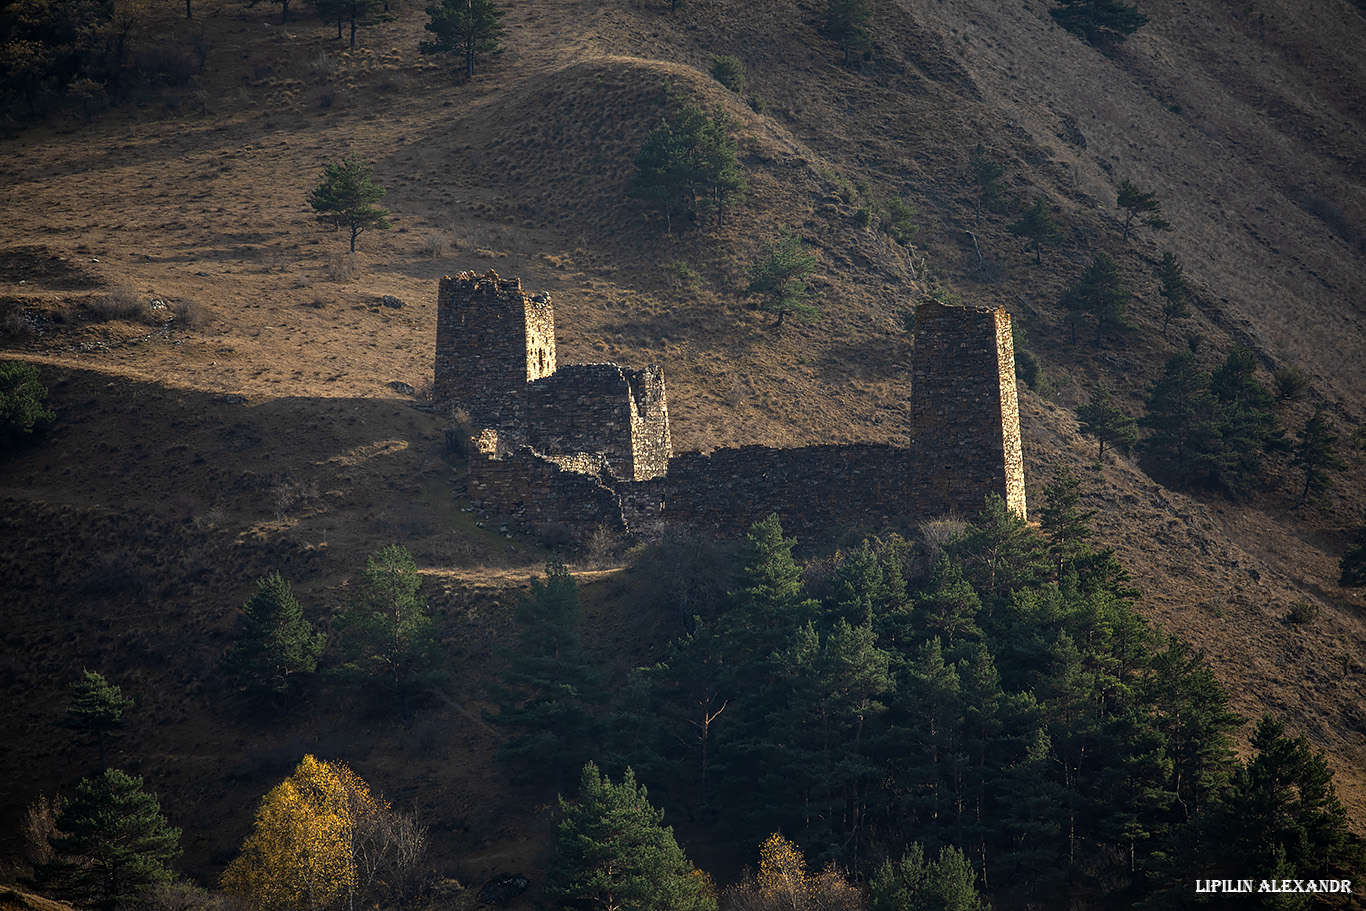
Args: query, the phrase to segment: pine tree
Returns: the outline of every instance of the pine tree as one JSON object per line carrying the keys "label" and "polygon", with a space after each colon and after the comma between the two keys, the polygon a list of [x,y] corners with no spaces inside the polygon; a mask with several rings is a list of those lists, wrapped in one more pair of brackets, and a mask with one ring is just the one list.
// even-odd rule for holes
{"label": "pine tree", "polygon": [[1003,499],[997,494],[987,496],[984,509],[969,526],[965,535],[952,550],[954,557],[961,562],[966,577],[985,602],[1003,601],[1015,590],[1032,587],[1047,577],[1049,568],[1044,543],[1040,535],[1019,516],[1007,508]]}
{"label": "pine tree", "polygon": [[83,669],[82,676],[71,684],[71,700],[65,716],[57,725],[93,735],[98,745],[100,768],[107,769],[107,735],[124,727],[123,713],[135,703],[124,697],[119,687],[110,683],[99,673]]}
{"label": "pine tree", "polygon": [[1125,414],[1114,401],[1111,392],[1104,383],[1097,383],[1088,402],[1079,405],[1076,409],[1081,431],[1096,438],[1099,444],[1097,459],[1101,459],[1107,443],[1126,453],[1137,441],[1136,421]]}
{"label": "pine tree", "polygon": [[309,197],[309,203],[316,213],[316,219],[337,229],[346,229],[350,236],[350,252],[355,252],[357,238],[362,232],[371,228],[385,230],[391,226],[387,210],[375,205],[388,192],[372,183],[373,167],[355,157],[349,157],[325,165],[322,178]]}
{"label": "pine tree", "polygon": [[664,814],[649,803],[646,789],[637,783],[633,772],[628,768],[620,784],[614,784],[590,762],[583,768],[577,800],[559,799],[561,815],[544,884],[544,896],[557,907],[569,909],[638,909],[642,911],[715,911],[716,900],[707,877],[691,865],[674,838],[672,828],[660,825]]}
{"label": "pine tree", "polygon": [[722,636],[728,644],[727,657],[734,664],[764,656],[786,645],[788,635],[815,617],[818,605],[806,596],[801,569],[791,554],[796,540],[785,538],[777,514],[772,514],[752,527],[741,547],[735,587],[731,595],[731,608],[721,620]]}
{"label": "pine tree", "polygon": [[180,855],[180,830],[169,826],[156,797],[142,790],[143,780],[110,768],[94,779],[83,779],[78,785],[74,798],[63,802],[56,818],[56,833],[49,838],[55,856],[51,861],[34,865],[34,883],[55,897],[105,911],[146,901],[150,888],[175,878],[168,865]]}
{"label": "pine tree", "polygon": [[1320,496],[1332,488],[1332,480],[1328,472],[1342,468],[1343,464],[1337,453],[1338,436],[1332,432],[1331,423],[1320,406],[1315,411],[1301,431],[1294,449],[1293,464],[1304,472],[1305,480],[1296,508],[1301,507],[1312,498]]}
{"label": "pine tree", "polygon": [[443,676],[444,653],[438,640],[436,627],[419,592],[421,580],[411,554],[403,546],[393,545],[368,558],[366,569],[346,610],[336,621],[344,658],[343,673],[374,684],[383,692],[398,699],[402,713],[407,716],[412,695],[421,688],[438,682]]}
{"label": "pine tree", "polygon": [[1123,283],[1116,260],[1103,251],[1096,254],[1091,264],[1075,283],[1065,292],[1061,302],[1064,309],[1068,311],[1072,330],[1072,343],[1076,342],[1077,326],[1083,316],[1088,315],[1095,318],[1097,326],[1095,344],[1099,345],[1107,326],[1125,326],[1125,316],[1131,295]]}
{"label": "pine tree", "polygon": [[387,11],[388,7],[384,0],[312,0],[321,17],[329,21],[335,18],[338,30],[338,39],[343,38],[343,24],[349,24],[349,47],[356,47],[357,28],[375,23],[371,17],[383,6]]}
{"label": "pine tree", "polygon": [[55,420],[55,414],[41,403],[48,396],[48,390],[39,382],[36,368],[23,361],[0,361],[0,454],[47,427]]}
{"label": "pine tree", "polygon": [[992,212],[1000,208],[1003,197],[1003,191],[999,180],[1004,176],[1005,168],[1000,162],[988,156],[986,147],[979,142],[969,157],[969,174],[975,189],[974,209],[976,220],[980,221],[981,210],[985,207]]}
{"label": "pine tree", "polygon": [[734,124],[719,107],[711,117],[695,104],[682,104],[672,119],[665,118],[647,137],[634,161],[636,171],[627,187],[627,195],[645,200],[659,208],[665,218],[667,233],[672,233],[673,215],[677,211],[700,217],[715,209],[719,227],[723,224],[725,210],[743,199],[747,184],[737,158],[738,144],[731,134]]}
{"label": "pine tree", "polygon": [[1048,209],[1042,195],[1037,195],[1033,204],[1019,219],[1010,225],[1008,229],[1012,235],[1028,239],[1032,244],[1035,254],[1035,265],[1041,265],[1042,245],[1057,246],[1063,238],[1057,224]]}
{"label": "pine tree", "polygon": [[1138,218],[1146,226],[1159,231],[1170,230],[1170,224],[1160,217],[1160,204],[1156,198],[1156,192],[1143,192],[1126,178],[1121,184],[1117,194],[1117,207],[1127,212],[1123,227],[1122,241],[1126,241],[1134,220]]}
{"label": "pine tree", "polygon": [[936,860],[927,862],[923,848],[919,842],[913,842],[897,864],[887,860],[872,880],[869,911],[987,911],[988,906],[976,890],[977,873],[962,852],[952,845],[943,846]]}
{"label": "pine tree", "polygon": [[519,780],[541,784],[559,791],[584,761],[595,754],[600,724],[588,709],[597,699],[597,675],[579,639],[580,606],[578,584],[562,563],[549,562],[544,579],[532,579],[530,593],[519,600],[515,617],[520,630],[517,650],[504,653],[509,663],[494,691],[499,711],[487,717],[512,733],[499,752],[500,759]]}
{"label": "pine tree", "polygon": [[258,581],[258,590],[243,606],[241,633],[238,640],[222,658],[222,666],[229,673],[237,677],[243,692],[268,699],[277,713],[283,716],[298,677],[315,673],[326,639],[326,634],[315,630],[303,616],[302,611],[287,582],[277,572]]}
{"label": "pine tree", "polygon": [[1048,541],[1048,550],[1056,561],[1056,571],[1060,577],[1073,570],[1091,550],[1087,542],[1093,534],[1089,524],[1096,514],[1097,510],[1084,510],[1080,508],[1080,482],[1066,467],[1059,469],[1044,491],[1044,503],[1040,511],[1040,527]]}
{"label": "pine tree", "polygon": [[1234,497],[1241,497],[1249,493],[1261,471],[1264,453],[1285,450],[1284,431],[1275,415],[1275,399],[1267,388],[1256,378],[1256,358],[1251,350],[1241,345],[1234,345],[1225,361],[1211,376],[1210,387],[1216,402],[1215,425],[1217,440],[1204,457],[1201,467],[1213,485],[1221,488]]}
{"label": "pine tree", "polygon": [[1162,308],[1162,337],[1166,338],[1169,323],[1174,319],[1185,319],[1191,315],[1189,300],[1191,295],[1189,283],[1184,276],[1182,264],[1171,252],[1165,251],[1156,273],[1161,284],[1160,293],[1165,302]]}
{"label": "pine tree", "polygon": [[505,30],[501,23],[503,12],[492,0],[442,0],[441,4],[428,7],[426,11],[430,21],[423,27],[435,36],[420,43],[419,51],[424,54],[448,53],[464,60],[465,79],[473,78],[476,60],[481,56],[502,53],[501,43]]}
{"label": "pine tree", "polygon": [[1219,438],[1215,415],[1217,402],[1209,391],[1210,376],[1199,370],[1193,353],[1184,350],[1172,356],[1168,361],[1162,377],[1155,383],[1146,403],[1146,412],[1139,423],[1151,430],[1151,434],[1144,442],[1143,449],[1171,471],[1183,487],[1188,483],[1197,466],[1202,464],[1206,454],[1217,450]]}
{"label": "pine tree", "polygon": [[1353,545],[1340,560],[1340,575],[1339,584],[1345,587],[1361,587],[1366,586],[1366,523],[1356,530],[1353,540]]}
{"label": "pine tree", "polygon": [[868,29],[872,18],[866,0],[828,0],[823,25],[823,33],[837,44],[843,52],[843,64],[847,67],[855,56],[866,56],[871,53],[872,41]]}
{"label": "pine tree", "polygon": [[766,295],[760,308],[777,314],[776,327],[781,327],[786,315],[790,312],[807,321],[815,321],[819,315],[819,309],[811,302],[815,295],[808,290],[805,280],[815,269],[818,257],[807,252],[804,242],[789,228],[782,226],[778,237],[766,245],[760,257],[751,267],[747,292]]}
{"label": "pine tree", "polygon": [[1147,22],[1147,18],[1134,7],[1117,0],[1059,0],[1059,5],[1049,12],[1063,28],[1102,50],[1107,50],[1123,42]]}

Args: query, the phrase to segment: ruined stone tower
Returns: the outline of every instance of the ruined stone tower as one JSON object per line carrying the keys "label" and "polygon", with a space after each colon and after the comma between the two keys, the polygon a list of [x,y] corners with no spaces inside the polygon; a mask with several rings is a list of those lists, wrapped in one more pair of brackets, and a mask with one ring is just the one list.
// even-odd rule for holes
{"label": "ruined stone tower", "polygon": [[433,397],[442,404],[465,409],[476,427],[510,427],[524,424],[527,384],[556,372],[556,357],[553,307],[548,293],[524,294],[519,279],[500,279],[492,270],[482,277],[469,272],[441,279],[438,296],[437,335]]}
{"label": "ruined stone tower", "polygon": [[912,445],[921,475],[933,481],[934,492],[927,492],[926,500],[981,509],[981,498],[991,492],[1001,496],[1009,509],[1022,518],[1027,517],[1011,319],[1003,309],[948,307],[930,300],[917,305],[915,332],[916,344],[912,372]]}
{"label": "ruined stone tower", "polygon": [[592,474],[605,473],[616,479],[636,482],[664,475],[672,453],[663,370],[657,365],[635,370],[609,363],[557,367],[553,307],[548,293],[523,293],[519,280],[500,280],[493,271],[481,277],[469,272],[443,279],[439,287],[434,399],[444,405],[466,409],[475,427],[494,431],[484,436],[499,455],[523,445],[566,470]]}

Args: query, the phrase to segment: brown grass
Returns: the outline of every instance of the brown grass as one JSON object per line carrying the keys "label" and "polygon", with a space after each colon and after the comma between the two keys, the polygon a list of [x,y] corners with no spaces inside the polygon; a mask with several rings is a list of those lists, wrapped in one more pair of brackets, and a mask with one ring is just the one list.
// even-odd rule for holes
{"label": "brown grass", "polygon": [[[910,349],[899,312],[934,285],[1017,314],[1057,391],[1051,401],[1022,397],[1032,501],[1058,464],[1081,476],[1101,541],[1115,546],[1145,592],[1145,616],[1205,649],[1244,715],[1273,709],[1329,753],[1358,824],[1366,810],[1362,597],[1334,585],[1344,531],[1366,515],[1366,473],[1355,459],[1327,507],[1294,513],[1289,463],[1271,465],[1269,492],[1246,505],[1170,492],[1113,455],[1099,472],[1069,410],[1102,378],[1134,414],[1163,362],[1188,331],[1204,334],[1206,368],[1236,339],[1253,344],[1268,369],[1293,363],[1315,376],[1309,394],[1282,411],[1292,431],[1324,404],[1346,437],[1362,425],[1366,374],[1356,237],[1366,222],[1361,176],[1344,168],[1362,142],[1361,24],[1327,13],[1326,0],[1280,5],[1256,28],[1230,8],[1144,7],[1154,21],[1111,60],[1089,51],[1028,7],[984,2],[875,6],[876,59],[862,71],[842,70],[802,5],[780,0],[761,17],[749,5],[693,0],[670,16],[661,4],[539,0],[508,6],[509,51],[458,86],[447,63],[417,54],[424,18],[416,6],[361,32],[362,48],[343,50],[323,23],[276,24],[272,9],[231,1],[222,14],[185,22],[169,7],[149,13],[148,33],[190,45],[202,29],[212,52],[178,99],[31,127],[0,142],[0,299],[42,331],[3,339],[3,353],[39,362],[61,420],[45,446],[6,463],[0,475],[0,589],[11,593],[0,671],[6,728],[23,747],[0,755],[0,830],[14,833],[25,803],[88,772],[90,758],[51,726],[75,671],[112,664],[144,702],[115,754],[151,779],[188,832],[186,868],[209,882],[232,854],[277,766],[309,748],[346,758],[374,785],[452,823],[436,852],[464,880],[535,863],[534,808],[511,809],[490,760],[497,737],[477,721],[495,644],[510,642],[514,594],[546,556],[534,543],[480,526],[446,452],[445,420],[407,406],[386,384],[430,382],[436,281],[442,272],[491,268],[555,295],[561,360],[665,364],[676,448],[904,438]],[[241,716],[214,671],[239,608],[259,576],[278,569],[294,580],[309,615],[326,624],[367,554],[397,540],[414,550],[461,677],[421,722],[450,746],[429,753],[393,719],[319,689],[283,726]],[[750,198],[724,228],[686,225],[672,234],[623,192],[635,150],[675,96],[723,109],[738,124]],[[792,225],[820,257],[821,323],[775,328],[741,292],[748,263],[778,223]],[[305,200],[325,161],[347,151],[373,161],[396,227],[363,235],[356,255],[314,221]],[[1135,295],[1133,332],[1099,351],[1068,345],[1057,297],[1098,248],[1114,252]],[[979,141],[1004,162],[1012,195],[1043,193],[1065,223],[1067,242],[1036,268],[1000,213],[973,217],[966,158]],[[653,613],[621,615],[623,576],[606,573],[587,594],[597,648],[624,663],[657,639]],[[113,295],[170,301],[178,323],[194,305],[213,315],[191,333],[149,334],[138,314],[92,323],[74,317]],[[1197,315],[1163,341],[1152,269],[1165,248],[1178,252],[1197,288]],[[1175,231],[1119,244],[1113,192],[1123,178],[1157,191]],[[915,250],[858,225],[855,183],[920,210]],[[739,53],[762,115],[704,75],[716,53]],[[1313,624],[1281,621],[1298,601],[1320,605]],[[405,300],[402,311],[372,305],[383,293]],[[981,271],[969,230],[992,269]]]}

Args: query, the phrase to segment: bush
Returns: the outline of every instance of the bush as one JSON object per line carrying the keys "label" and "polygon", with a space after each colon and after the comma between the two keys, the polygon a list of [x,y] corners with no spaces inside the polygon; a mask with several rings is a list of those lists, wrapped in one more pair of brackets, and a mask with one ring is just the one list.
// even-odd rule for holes
{"label": "bush", "polygon": [[177,302],[175,308],[175,320],[177,325],[187,329],[197,329],[207,325],[210,320],[208,308],[194,298],[184,298]]}
{"label": "bush", "polygon": [[1274,378],[1279,398],[1284,401],[1292,401],[1301,398],[1307,390],[1311,382],[1311,375],[1306,371],[1296,366],[1286,366],[1275,369]]}
{"label": "bush", "polygon": [[146,312],[146,305],[139,294],[127,286],[117,286],[110,289],[105,295],[91,299],[88,303],[92,318],[101,322],[113,320],[129,320],[140,319]]}
{"label": "bush", "polygon": [[717,81],[732,92],[740,95],[743,91],[745,80],[745,72],[743,63],[739,58],[733,55],[721,55],[713,57],[710,74]]}
{"label": "bush", "polygon": [[55,420],[55,415],[51,410],[44,408],[42,402],[47,396],[47,389],[39,383],[37,369],[25,361],[0,362],[0,453],[7,451],[32,434],[43,430]]}
{"label": "bush", "polygon": [[1312,602],[1304,601],[1298,601],[1293,604],[1285,615],[1286,622],[1298,625],[1308,624],[1317,619],[1319,612],[1318,606]]}

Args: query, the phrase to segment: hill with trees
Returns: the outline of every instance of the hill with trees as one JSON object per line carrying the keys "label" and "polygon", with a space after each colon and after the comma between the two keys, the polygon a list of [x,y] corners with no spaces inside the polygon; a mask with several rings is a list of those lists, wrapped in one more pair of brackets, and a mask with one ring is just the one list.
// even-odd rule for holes
{"label": "hill with trees", "polygon": [[[1090,29],[1086,4],[1005,5],[978,0],[739,5],[713,0],[581,0],[503,4],[470,72],[467,42],[423,53],[461,6],[358,8],[360,28],[344,36],[340,9],[223,1],[160,7],[14,3],[0,14],[4,112],[0,156],[0,357],[15,380],[0,468],[0,588],[9,594],[0,668],[4,692],[0,850],[30,874],[48,837],[21,836],[36,801],[73,800],[108,767],[137,780],[181,839],[172,868],[211,889],[245,846],[258,806],[308,756],[354,770],[374,795],[428,826],[431,868],[474,889],[427,893],[462,902],[499,874],[527,873],[535,896],[554,849],[552,814],[591,758],[609,795],[629,766],[721,903],[819,894],[903,906],[921,876],[957,889],[966,863],[993,902],[1040,901],[1051,870],[1067,870],[1071,897],[1120,903],[1164,894],[1160,843],[1193,832],[1183,866],[1223,876],[1235,853],[1307,872],[1305,846],[1345,864],[1366,813],[1361,542],[1366,513],[1366,330],[1356,293],[1364,244],[1362,10],[1341,0],[1104,6]],[[459,419],[427,408],[438,276],[492,268],[554,295],[564,359],[666,365],[675,448],[901,440],[908,431],[909,324],[918,298],[1006,306],[1016,323],[1026,469],[1038,532],[1011,531],[990,515],[859,530],[798,543],[780,579],[757,579],[744,553],[705,542],[534,541],[474,504],[452,434]],[[309,202],[325,166],[355,161],[391,225],[348,250],[352,224],[329,231]],[[785,236],[819,320],[775,322],[776,286],[753,287]],[[120,706],[116,736],[61,725],[83,673],[97,675]],[[261,582],[278,578],[276,621],[304,659],[266,668],[261,658]],[[571,718],[574,762],[537,769],[537,719]],[[826,881],[760,848],[777,829]],[[1172,728],[1171,706],[1202,699],[1203,734]],[[1305,798],[1259,829],[1286,780]],[[736,695],[741,667],[770,682]],[[917,834],[884,825],[901,816],[927,822]],[[392,651],[368,641],[371,628],[395,633]],[[885,754],[904,759],[872,786]]]}

